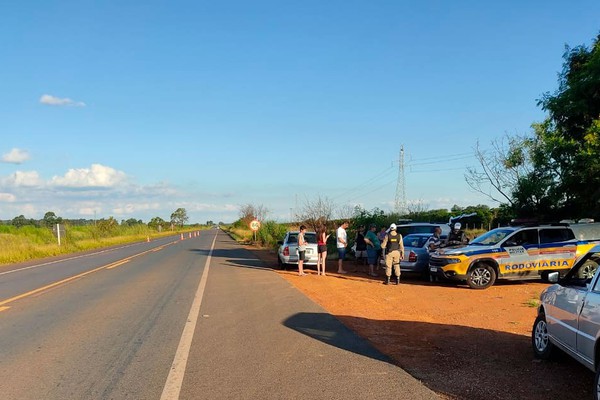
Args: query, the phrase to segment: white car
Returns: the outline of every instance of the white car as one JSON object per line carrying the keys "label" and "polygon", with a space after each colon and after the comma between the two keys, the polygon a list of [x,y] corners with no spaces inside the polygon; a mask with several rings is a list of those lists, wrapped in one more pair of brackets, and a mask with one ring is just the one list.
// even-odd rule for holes
{"label": "white car", "polygon": [[[283,240],[278,242],[279,246],[278,253],[278,265],[280,269],[284,269],[289,265],[298,264],[298,237],[299,231],[288,231]],[[306,249],[304,266],[316,266],[318,261],[317,242],[317,236],[315,232],[305,232],[305,239],[308,243]]]}
{"label": "white car", "polygon": [[535,357],[543,359],[549,359],[557,347],[591,370],[595,372],[594,399],[600,399],[600,275],[598,266],[600,265],[600,245],[596,245],[590,249],[588,253],[581,257],[563,278],[559,280],[559,272],[551,272],[548,277],[549,282],[558,282],[544,290],[540,296],[541,302],[532,331],[532,344]]}

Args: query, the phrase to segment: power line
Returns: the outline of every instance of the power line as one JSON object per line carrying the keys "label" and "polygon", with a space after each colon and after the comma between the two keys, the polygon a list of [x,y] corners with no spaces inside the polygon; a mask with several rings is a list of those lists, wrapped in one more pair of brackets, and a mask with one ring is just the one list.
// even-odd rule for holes
{"label": "power line", "polygon": [[[415,160],[410,160],[409,163],[415,161],[421,161],[433,159],[438,159],[447,157],[449,155],[445,155],[441,156],[434,156],[422,158]],[[473,155],[473,152],[464,152],[466,153],[460,153],[454,154],[451,156],[460,156]]]}
{"label": "power line", "polygon": [[427,165],[440,163],[444,163],[448,162],[461,160],[471,158],[474,156],[472,155],[468,156],[458,156],[448,157],[435,161],[421,162],[413,163],[409,163],[408,166]]}
{"label": "power line", "polygon": [[333,197],[332,200],[338,199],[358,190],[363,188],[369,184],[371,184],[376,180],[378,180],[390,174],[393,170],[393,166],[391,166],[378,173],[374,176],[370,178],[358,185],[338,195]]}

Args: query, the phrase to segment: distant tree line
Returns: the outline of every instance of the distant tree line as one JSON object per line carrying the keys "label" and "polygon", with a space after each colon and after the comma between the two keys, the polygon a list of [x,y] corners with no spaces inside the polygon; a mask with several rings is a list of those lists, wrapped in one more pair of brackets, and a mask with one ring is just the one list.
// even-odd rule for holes
{"label": "distant tree line", "polygon": [[[23,215],[16,216],[11,220],[0,220],[0,224],[18,227],[29,226],[51,228],[58,224],[66,224],[72,226],[87,226],[91,225],[96,226],[102,231],[111,229],[118,226],[128,227],[145,224],[142,220],[133,218],[123,219],[119,222],[113,217],[97,219],[69,219],[58,216],[52,211],[47,211],[42,219],[37,219],[27,218]],[[153,217],[147,224],[148,227],[160,231],[176,227],[183,227],[189,220],[186,209],[184,208],[179,208],[172,213],[169,221],[166,221],[160,217]]]}

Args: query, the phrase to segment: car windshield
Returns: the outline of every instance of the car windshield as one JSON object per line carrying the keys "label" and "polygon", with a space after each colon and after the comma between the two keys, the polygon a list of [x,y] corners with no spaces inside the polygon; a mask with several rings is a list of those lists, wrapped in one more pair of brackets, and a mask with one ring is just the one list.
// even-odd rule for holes
{"label": "car windshield", "polygon": [[317,243],[317,237],[316,233],[305,233],[305,239],[308,243],[315,244]]}
{"label": "car windshield", "polygon": [[470,244],[473,245],[494,245],[496,244],[514,232],[514,229],[506,229],[498,228],[490,231],[474,239]]}
{"label": "car windshield", "polygon": [[[317,237],[316,233],[312,232],[313,233],[307,232],[305,234],[305,239],[308,243],[315,244],[317,243]],[[290,233],[288,237],[287,242],[289,244],[296,244],[298,241],[298,233]]]}
{"label": "car windshield", "polygon": [[429,238],[429,236],[424,236],[408,235],[403,238],[403,243],[405,247],[408,247],[419,248],[423,247],[426,242]]}
{"label": "car windshield", "polygon": [[436,227],[437,226],[429,225],[405,225],[403,226],[398,226],[397,231],[404,236],[408,236],[409,234],[422,233],[433,233]]}

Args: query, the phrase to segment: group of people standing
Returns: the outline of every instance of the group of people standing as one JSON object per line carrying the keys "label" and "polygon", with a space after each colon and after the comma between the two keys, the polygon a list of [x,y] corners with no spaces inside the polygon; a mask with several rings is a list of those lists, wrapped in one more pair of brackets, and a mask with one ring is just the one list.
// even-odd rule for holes
{"label": "group of people standing", "polygon": [[[366,257],[369,268],[368,274],[374,277],[378,276],[374,269],[382,259],[386,263],[384,284],[390,284],[393,270],[395,284],[399,284],[401,275],[400,262],[404,257],[404,248],[402,234],[398,233],[396,224],[392,223],[388,228],[382,227],[378,233],[376,224],[370,224],[367,231],[364,225],[358,227],[355,242],[356,246],[355,251],[356,257],[360,259]],[[456,245],[463,245],[468,243],[465,233],[461,229],[461,223],[456,223],[445,242],[441,238],[442,231],[440,227],[436,227],[433,234],[428,240],[425,245],[429,252],[433,252],[442,247]],[[338,266],[337,273],[342,274],[348,273],[343,267],[347,250],[348,240],[347,230],[350,222],[345,221],[336,229],[336,246],[338,254]],[[318,252],[317,271],[318,275],[326,276],[327,241],[331,235],[327,233],[326,226],[321,226],[317,231],[317,246]],[[299,275],[306,275],[303,270],[303,264],[305,257],[306,242],[304,234],[307,228],[302,224],[298,238],[299,259],[298,263]]]}
{"label": "group of people standing", "polygon": [[[369,266],[369,275],[376,278],[375,267],[381,259],[385,260],[386,270],[386,277],[383,284],[389,284],[391,280],[392,268],[395,276],[395,283],[399,285],[400,279],[400,262],[404,256],[404,248],[401,234],[397,232],[396,225],[392,223],[388,229],[384,227],[377,233],[377,226],[374,224],[369,225],[369,229],[365,232],[365,226],[359,227],[356,240],[356,252],[361,252],[358,256],[364,256],[363,252],[366,253],[367,262]],[[348,244],[348,239],[347,230],[349,226],[349,222],[345,221],[336,229],[336,246],[338,254],[338,274],[344,274],[348,273],[343,267]],[[325,263],[327,255],[327,249],[326,242],[330,235],[326,234],[326,228],[322,227],[317,232],[318,257],[317,270],[319,275],[325,275]]]}

